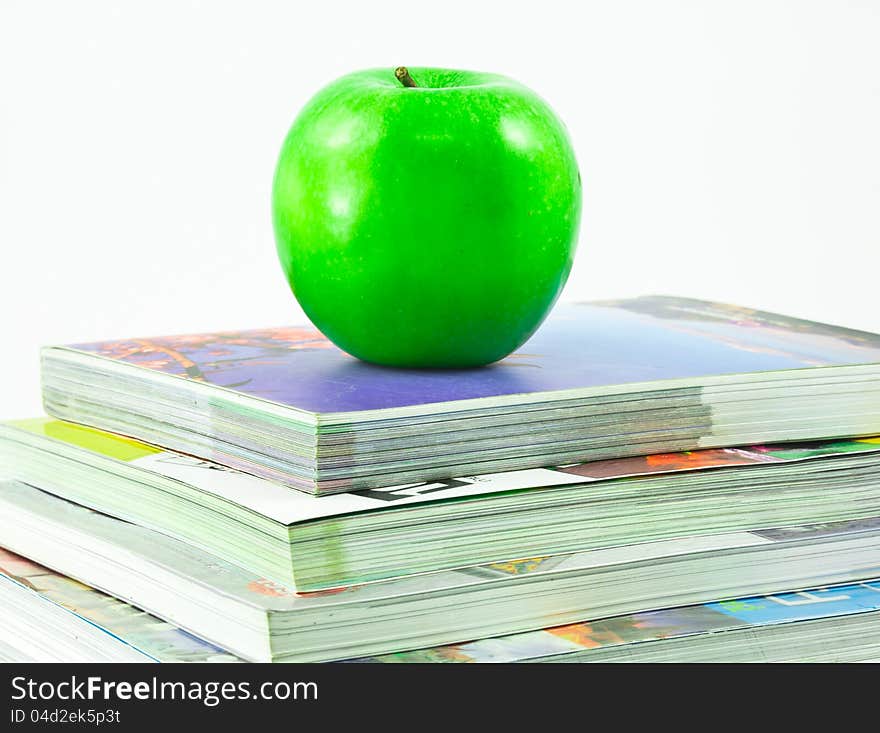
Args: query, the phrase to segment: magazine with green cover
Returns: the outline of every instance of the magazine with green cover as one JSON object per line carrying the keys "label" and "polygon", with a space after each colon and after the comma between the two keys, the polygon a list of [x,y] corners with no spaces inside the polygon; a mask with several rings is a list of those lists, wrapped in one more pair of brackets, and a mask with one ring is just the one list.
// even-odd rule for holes
{"label": "magazine with green cover", "polygon": [[53,416],[111,431],[258,475],[309,493],[324,494],[618,457],[773,442],[880,434],[880,336],[739,307],[680,298],[657,296],[562,305],[520,350],[496,364],[475,369],[445,370],[394,369],[364,363],[343,353],[312,328],[296,327],[116,340],[45,348],[42,355],[43,396],[47,411]]}
{"label": "magazine with green cover", "polygon": [[0,461],[9,476],[96,510],[168,534],[282,584],[310,591],[526,557],[562,554],[658,540],[880,515],[880,439],[872,438],[665,454],[475,476],[320,497],[294,492],[277,483],[93,429],[56,420],[36,419],[0,425]]}
{"label": "magazine with green cover", "polygon": [[255,661],[326,661],[385,654],[665,607],[856,580],[880,574],[880,518],[807,527],[779,528],[677,539],[549,557],[534,557],[310,593],[298,592],[159,533],[88,510],[21,483],[0,483],[0,546],[140,608],[244,659]]}

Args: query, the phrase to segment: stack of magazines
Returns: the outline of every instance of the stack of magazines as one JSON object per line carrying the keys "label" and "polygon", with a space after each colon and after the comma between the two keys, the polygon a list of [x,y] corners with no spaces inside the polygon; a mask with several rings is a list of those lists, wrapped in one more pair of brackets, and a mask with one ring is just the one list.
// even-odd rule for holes
{"label": "stack of magazines", "polygon": [[666,296],[562,306],[521,350],[493,366],[464,370],[397,370],[351,359],[309,327],[122,340],[45,348],[42,360],[44,400],[49,416],[0,424],[0,605],[8,622],[0,633],[0,659],[132,661],[805,661],[880,660],[880,336],[726,305]]}

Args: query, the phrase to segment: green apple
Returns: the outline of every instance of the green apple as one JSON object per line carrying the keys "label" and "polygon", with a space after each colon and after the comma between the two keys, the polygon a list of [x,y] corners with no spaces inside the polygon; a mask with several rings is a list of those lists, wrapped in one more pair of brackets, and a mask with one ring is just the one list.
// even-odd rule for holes
{"label": "green apple", "polygon": [[430,68],[360,71],[338,79],[313,97],[294,121],[281,150],[273,186],[273,222],[281,263],[295,296],[312,322],[343,351],[369,362],[402,367],[470,367],[498,361],[523,344],[542,322],[563,288],[572,264],[580,219],[581,183],[576,159],[565,127],[547,104],[530,89],[506,77],[493,74]]}

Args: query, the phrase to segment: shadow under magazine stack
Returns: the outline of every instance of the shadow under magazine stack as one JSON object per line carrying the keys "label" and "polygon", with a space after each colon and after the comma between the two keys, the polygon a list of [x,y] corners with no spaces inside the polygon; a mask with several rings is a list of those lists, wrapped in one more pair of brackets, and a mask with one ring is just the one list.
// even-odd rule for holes
{"label": "shadow under magazine stack", "polygon": [[357,362],[307,327],[140,339],[45,349],[42,358],[46,417],[0,425],[0,461],[11,480],[0,484],[0,606],[11,621],[0,638],[0,658],[191,661],[589,661],[867,659],[878,657],[880,603],[880,411],[880,336],[723,305],[673,298],[654,297],[563,306],[519,352],[489,368],[452,371],[394,370]]}

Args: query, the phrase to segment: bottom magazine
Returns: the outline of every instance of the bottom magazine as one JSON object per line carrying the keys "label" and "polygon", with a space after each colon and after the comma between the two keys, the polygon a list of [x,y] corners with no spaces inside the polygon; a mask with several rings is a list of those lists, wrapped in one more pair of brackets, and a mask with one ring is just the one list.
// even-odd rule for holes
{"label": "bottom magazine", "polygon": [[[720,600],[849,583],[880,576],[880,518],[678,538],[556,556],[533,557],[324,591],[305,592],[279,585],[171,537],[106,516],[21,483],[0,483],[0,546],[158,617],[234,656],[252,662],[342,661],[449,645],[661,609],[696,605]],[[7,624],[26,624],[33,620],[19,618]]]}
{"label": "bottom magazine", "polygon": [[[355,662],[844,662],[880,660],[880,578],[862,582],[651,611],[438,647],[351,660]],[[0,550],[0,611],[4,620],[0,633],[0,661],[85,661],[240,662],[239,658],[133,606],[5,550]]]}

